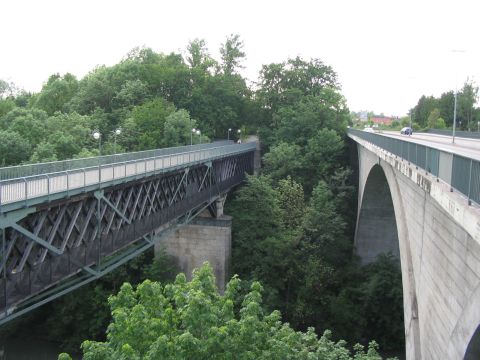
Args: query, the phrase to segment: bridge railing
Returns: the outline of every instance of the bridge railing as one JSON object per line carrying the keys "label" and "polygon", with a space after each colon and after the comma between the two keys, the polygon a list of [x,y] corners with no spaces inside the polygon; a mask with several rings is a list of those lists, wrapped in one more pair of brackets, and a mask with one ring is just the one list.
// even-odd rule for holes
{"label": "bridge railing", "polygon": [[[28,176],[0,181],[0,206],[7,204],[24,201],[34,198],[46,196],[63,192],[67,193],[71,190],[84,189],[93,185],[99,185],[106,182],[134,177],[143,177],[155,172],[161,171],[202,161],[213,160],[217,158],[249,151],[255,150],[256,143],[233,144],[229,141],[228,145],[211,147],[213,145],[193,148],[189,146],[179,148],[161,149],[168,154],[164,154],[137,159],[120,161],[104,164],[104,157],[100,157],[81,160],[97,160],[96,165]],[[154,151],[149,152],[140,152],[144,155],[152,155]],[[128,156],[123,156],[123,159],[128,159]]]}
{"label": "bridge railing", "polygon": [[[162,156],[185,152],[186,146],[173,147],[158,149],[109,155],[95,157],[75,159],[42,163],[6,167],[0,168],[0,180],[4,180],[58,172],[79,169],[101,165],[105,165],[122,162]],[[196,150],[205,149],[233,144],[232,140],[224,140],[210,143],[187,146],[191,151]]]}
{"label": "bridge railing", "polygon": [[480,162],[460,155],[407,141],[400,139],[392,138],[378,134],[353,129],[349,129],[347,133],[358,137],[375,145],[414,164],[442,180],[467,197],[468,201],[473,201],[480,205]]}

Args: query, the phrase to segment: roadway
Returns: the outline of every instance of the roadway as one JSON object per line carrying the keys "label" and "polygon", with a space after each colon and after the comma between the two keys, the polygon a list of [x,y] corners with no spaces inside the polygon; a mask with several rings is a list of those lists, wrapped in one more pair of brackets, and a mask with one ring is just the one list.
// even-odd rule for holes
{"label": "roadway", "polygon": [[480,139],[460,138],[455,136],[455,143],[452,143],[452,136],[448,136],[425,133],[415,133],[409,136],[407,135],[402,135],[397,131],[379,131],[375,133],[385,136],[415,143],[455,154],[480,161]]}

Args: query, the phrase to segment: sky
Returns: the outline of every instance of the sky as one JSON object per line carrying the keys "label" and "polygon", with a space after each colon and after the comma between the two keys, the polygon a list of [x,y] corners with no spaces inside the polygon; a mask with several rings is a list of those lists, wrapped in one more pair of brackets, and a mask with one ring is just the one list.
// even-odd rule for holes
{"label": "sky", "polygon": [[161,1],[157,0],[114,1],[108,0],[0,0],[0,25],[2,32],[0,47],[0,79],[11,81],[28,91],[38,92],[51,74],[70,72],[80,79],[97,65],[115,65],[134,47],[145,46],[162,53],[184,52],[189,42],[196,38],[205,39],[211,55],[219,60],[219,48],[229,34],[239,34],[244,43],[245,58],[242,74],[250,80],[255,81],[263,64],[278,63],[297,56],[320,59],[336,72],[349,108],[353,111],[367,110],[388,115],[403,116],[415,105],[421,95],[439,96],[444,92],[460,88],[467,79],[480,83],[480,24],[478,20],[480,0],[297,0],[293,1],[247,0],[240,1],[192,0]]}

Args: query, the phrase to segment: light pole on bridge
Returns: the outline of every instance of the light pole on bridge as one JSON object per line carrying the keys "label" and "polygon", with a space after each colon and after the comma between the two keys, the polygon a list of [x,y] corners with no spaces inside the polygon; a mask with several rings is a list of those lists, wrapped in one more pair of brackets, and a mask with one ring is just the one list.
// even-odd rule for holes
{"label": "light pole on bridge", "polygon": [[94,139],[99,141],[99,153],[100,157],[102,155],[101,152],[102,152],[101,147],[101,132],[100,134],[99,130],[94,130],[93,134],[92,135]]}
{"label": "light pole on bridge", "polygon": [[[452,139],[452,143],[455,143],[455,138],[456,122],[457,102],[457,94],[458,90],[457,83],[457,66],[455,66],[455,84],[454,103],[454,107],[453,124]],[[451,50],[452,53],[465,53],[465,51],[463,50]]]}

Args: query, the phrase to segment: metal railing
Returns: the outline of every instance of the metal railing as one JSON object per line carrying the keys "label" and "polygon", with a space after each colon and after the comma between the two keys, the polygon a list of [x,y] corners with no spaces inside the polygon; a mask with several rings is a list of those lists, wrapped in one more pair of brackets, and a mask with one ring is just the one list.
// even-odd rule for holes
{"label": "metal railing", "polygon": [[0,168],[0,180],[4,180],[56,172],[79,169],[96,166],[110,164],[147,158],[156,157],[178,153],[185,152],[187,148],[193,150],[205,149],[233,144],[233,141],[226,140],[217,142],[188,146],[183,146],[141,151],[102,156],[67,160],[25,165],[13,166]]}
{"label": "metal railing", "polygon": [[[256,150],[256,143],[233,144],[229,141],[227,146],[223,141],[210,144],[198,145],[194,147],[186,146],[126,154],[121,154],[118,158],[114,159],[110,156],[84,159],[80,160],[97,161],[88,166],[26,176],[0,181],[0,206],[58,193],[81,189],[120,179],[132,177],[146,176],[152,173],[199,162],[212,160],[226,156]],[[52,163],[39,164],[35,171],[40,171],[41,167]],[[142,158],[134,158],[140,155],[148,155]],[[80,165],[73,160],[70,161],[75,165]],[[120,160],[113,162],[109,160]],[[133,159],[129,158],[133,154]]]}
{"label": "metal railing", "polygon": [[466,196],[468,200],[480,204],[480,162],[476,160],[449,152],[403,140],[388,137],[377,134],[353,129],[349,129],[348,133],[367,141],[377,146],[414,164],[444,181],[459,192]]}
{"label": "metal railing", "polygon": [[[480,132],[476,131],[466,131],[456,130],[455,135],[456,137],[465,138],[480,139]],[[439,129],[429,129],[424,132],[428,133],[446,136],[452,136],[452,131],[451,129],[447,130]]]}

